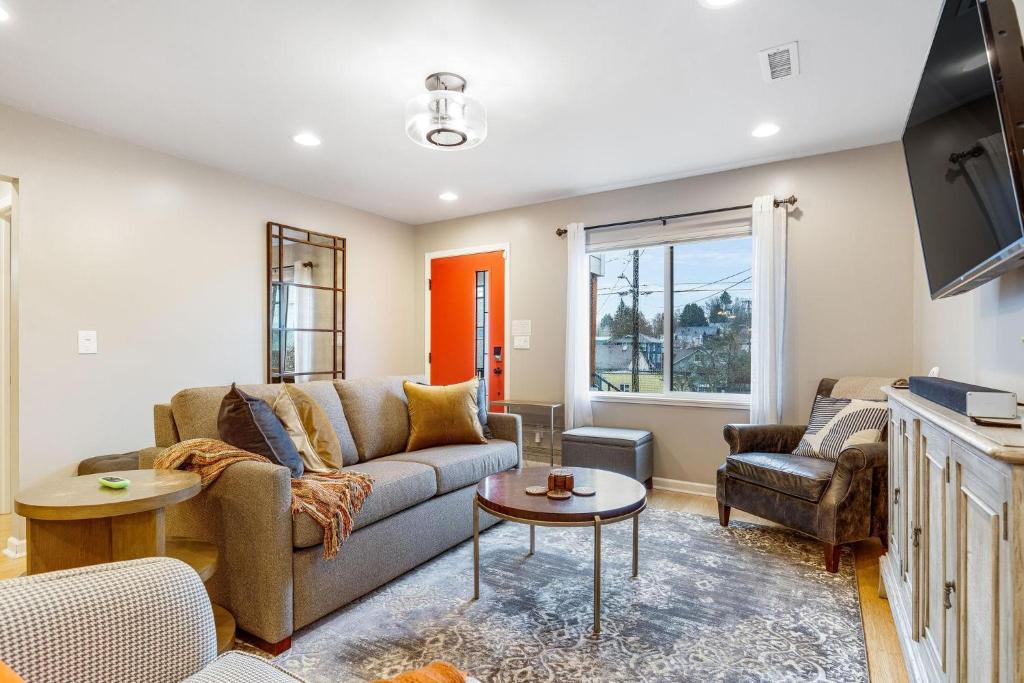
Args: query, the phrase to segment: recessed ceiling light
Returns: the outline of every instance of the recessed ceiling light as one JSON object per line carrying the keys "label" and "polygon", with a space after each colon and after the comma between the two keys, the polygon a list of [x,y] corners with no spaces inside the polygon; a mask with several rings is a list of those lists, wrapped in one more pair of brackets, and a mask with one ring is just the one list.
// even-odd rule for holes
{"label": "recessed ceiling light", "polygon": [[447,191],[439,194],[439,199],[446,201],[454,201],[458,199],[458,195],[451,191]]}
{"label": "recessed ceiling light", "polygon": [[710,9],[719,9],[735,3],[738,0],[699,0],[699,3],[703,6]]}
{"label": "recessed ceiling light", "polygon": [[319,146],[321,142],[320,138],[313,134],[308,132],[302,132],[293,136],[293,141],[298,144],[304,146]]}
{"label": "recessed ceiling light", "polygon": [[776,134],[780,131],[780,127],[774,123],[763,123],[757,126],[751,133],[754,137],[763,138],[772,136]]}
{"label": "recessed ceiling light", "polygon": [[0,7],[0,22],[7,22],[10,18],[10,14],[2,7]]}

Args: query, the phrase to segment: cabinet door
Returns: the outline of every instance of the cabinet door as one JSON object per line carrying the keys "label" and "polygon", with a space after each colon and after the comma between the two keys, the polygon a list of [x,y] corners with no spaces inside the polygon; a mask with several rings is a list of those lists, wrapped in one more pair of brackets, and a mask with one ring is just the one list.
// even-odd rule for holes
{"label": "cabinet door", "polygon": [[920,559],[920,538],[921,530],[918,524],[918,481],[919,477],[918,450],[920,420],[911,413],[905,413],[900,415],[900,465],[903,484],[903,492],[901,530],[903,534],[901,582],[904,586],[910,602],[908,611],[911,617],[911,636],[916,640],[921,638],[919,601],[920,591],[919,571]]}
{"label": "cabinet door", "polygon": [[903,546],[905,527],[903,523],[904,495],[904,486],[902,450],[902,437],[900,423],[900,413],[896,408],[892,408],[889,413],[888,442],[889,447],[888,496],[890,512],[888,529],[889,539],[888,553],[891,560],[895,558],[896,576],[902,576],[903,570]]}
{"label": "cabinet door", "polygon": [[1010,603],[1009,566],[1009,544],[1005,528],[1008,496],[1008,484],[1005,474],[996,467],[955,442],[952,447],[954,455],[956,537],[955,541],[956,577],[951,586],[951,603],[955,618],[957,641],[956,657],[959,680],[973,682],[1009,680],[1009,614],[1004,612]]}
{"label": "cabinet door", "polygon": [[920,641],[927,665],[931,670],[933,680],[945,680],[948,670],[948,657],[951,649],[949,639],[952,623],[946,604],[946,585],[953,574],[949,531],[952,527],[949,499],[950,441],[948,434],[940,431],[927,422],[921,422],[918,462],[918,530],[917,535],[920,562],[918,575],[920,580]]}

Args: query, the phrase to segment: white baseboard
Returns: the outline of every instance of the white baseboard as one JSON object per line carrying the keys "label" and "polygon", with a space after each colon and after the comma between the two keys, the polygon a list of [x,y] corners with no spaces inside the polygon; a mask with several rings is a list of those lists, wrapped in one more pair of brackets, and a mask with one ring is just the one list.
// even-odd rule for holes
{"label": "white baseboard", "polygon": [[26,556],[27,552],[27,544],[25,539],[19,539],[11,535],[7,540],[7,546],[3,551],[4,555],[11,559],[17,559]]}
{"label": "white baseboard", "polygon": [[657,477],[653,477],[653,487],[657,489],[675,492],[711,497],[716,497],[716,486],[708,484]]}

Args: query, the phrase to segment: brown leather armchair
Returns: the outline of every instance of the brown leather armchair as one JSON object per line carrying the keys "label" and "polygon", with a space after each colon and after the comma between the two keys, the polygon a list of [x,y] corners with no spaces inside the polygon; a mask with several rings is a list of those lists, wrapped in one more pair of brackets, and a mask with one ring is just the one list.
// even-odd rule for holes
{"label": "brown leather armchair", "polygon": [[[835,463],[828,460],[792,454],[806,429],[806,425],[767,425],[727,424],[724,428],[724,437],[730,447],[730,454],[717,473],[717,496],[720,525],[728,526],[730,511],[733,507],[808,534],[824,544],[825,567],[830,572],[838,571],[841,545],[877,536],[885,546],[887,535],[887,469],[888,449],[885,441],[855,446],[843,450]],[[836,380],[823,378],[817,390],[817,395],[830,396]]]}

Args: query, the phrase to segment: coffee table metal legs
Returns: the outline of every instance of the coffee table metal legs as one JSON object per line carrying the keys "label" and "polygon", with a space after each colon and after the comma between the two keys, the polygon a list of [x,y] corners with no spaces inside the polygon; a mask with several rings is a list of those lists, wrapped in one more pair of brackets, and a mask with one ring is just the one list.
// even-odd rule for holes
{"label": "coffee table metal legs", "polygon": [[[592,522],[539,522],[518,518],[488,510],[489,514],[511,521],[526,524],[530,530],[530,550],[529,555],[533,555],[535,551],[536,526],[570,527],[593,526],[594,530],[594,606],[593,635],[600,635],[601,607],[601,546],[602,526],[632,518],[633,522],[632,577],[638,577],[639,514],[647,507],[645,506],[631,513],[604,520],[599,516],[595,516]],[[480,598],[480,570],[479,525],[480,506],[477,497],[473,499],[473,539],[474,601]]]}
{"label": "coffee table metal legs", "polygon": [[635,579],[638,575],[638,549],[639,527],[639,515],[633,517],[633,553],[632,557],[633,561],[632,568],[633,571],[632,575]]}
{"label": "coffee table metal legs", "polygon": [[600,634],[601,570],[601,518],[595,515],[594,520],[594,619],[593,632],[595,636]]}
{"label": "coffee table metal legs", "polygon": [[476,498],[474,495],[473,506],[473,535],[474,557],[474,600],[479,599],[479,506]]}

